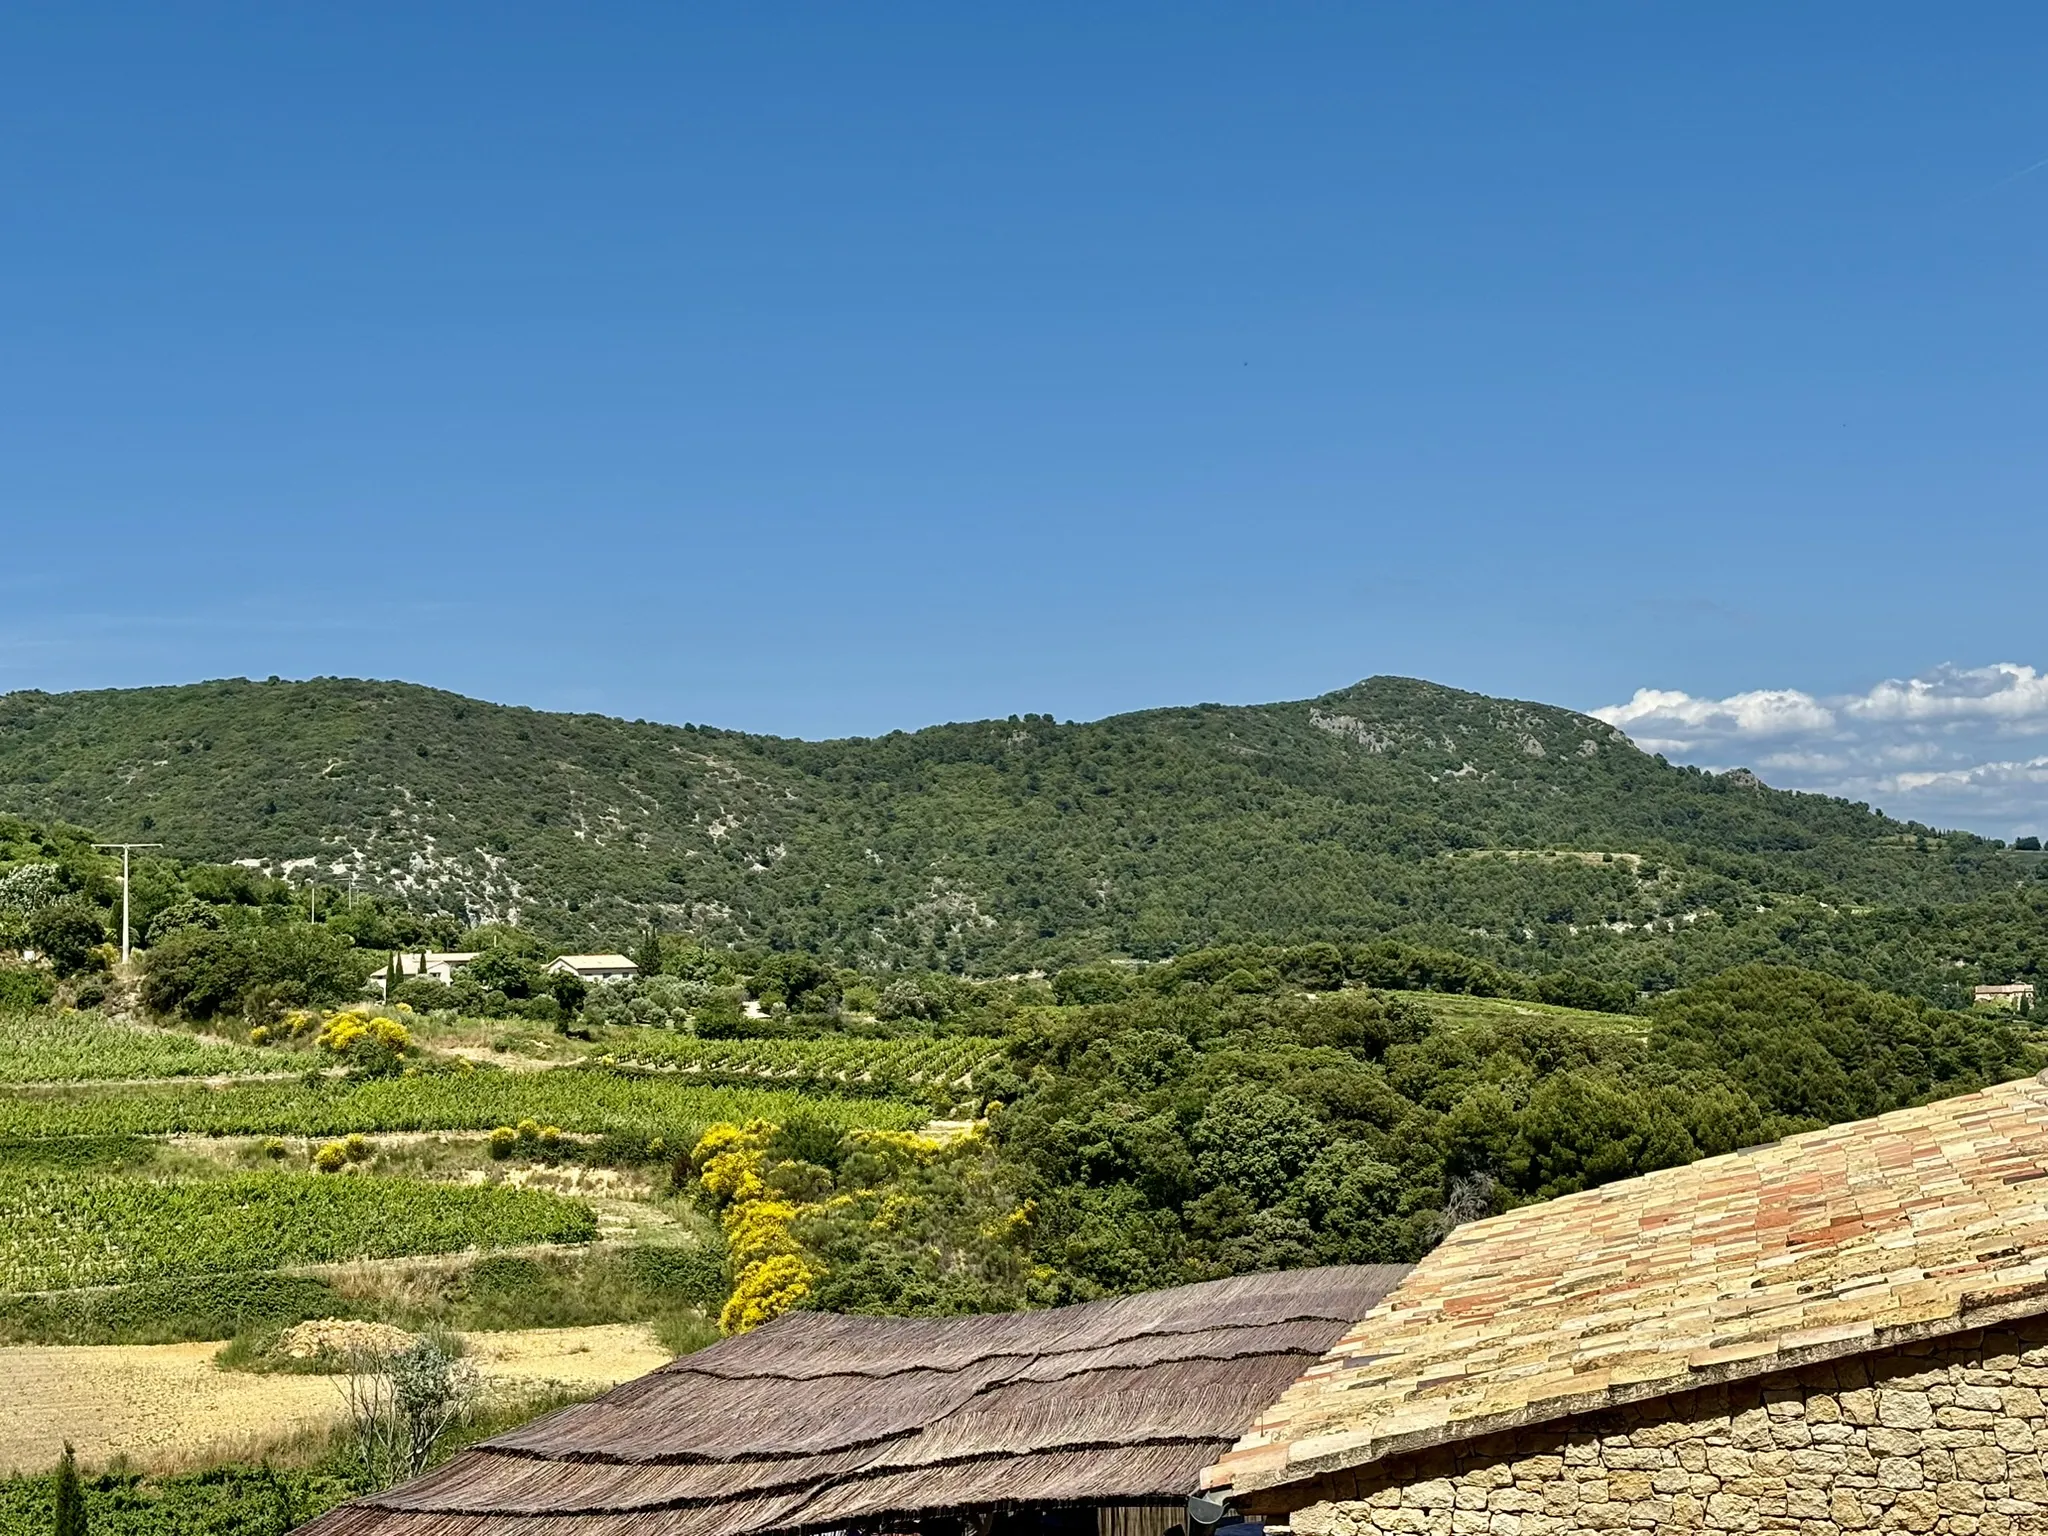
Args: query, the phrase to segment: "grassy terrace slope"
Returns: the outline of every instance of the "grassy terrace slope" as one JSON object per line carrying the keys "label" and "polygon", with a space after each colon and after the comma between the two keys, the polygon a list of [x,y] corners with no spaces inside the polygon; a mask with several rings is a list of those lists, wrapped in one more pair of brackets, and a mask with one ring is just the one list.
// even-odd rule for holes
{"label": "grassy terrace slope", "polygon": [[1147,957],[1235,939],[1398,936],[1485,950],[1504,962],[1548,970],[1575,941],[1803,896],[1835,910],[1990,898],[2028,873],[1989,844],[1966,836],[1933,838],[1849,804],[1665,766],[1587,716],[1394,678],[1376,678],[1308,702],[1164,709],[1065,726],[1040,715],[822,743],[499,707],[412,685],[327,679],[0,697],[0,811],[71,820],[108,837],[151,837],[185,858],[302,859],[473,917],[512,915],[565,941],[617,941],[648,913],[713,940],[813,947],[852,961],[1000,969],[1109,951]]}

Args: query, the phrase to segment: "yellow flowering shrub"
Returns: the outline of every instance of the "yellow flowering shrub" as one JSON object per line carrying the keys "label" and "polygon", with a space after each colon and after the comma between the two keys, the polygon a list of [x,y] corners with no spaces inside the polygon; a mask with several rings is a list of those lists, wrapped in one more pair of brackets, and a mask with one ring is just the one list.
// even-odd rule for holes
{"label": "yellow flowering shrub", "polygon": [[747,1331],[800,1304],[822,1270],[807,1256],[791,1230],[794,1222],[813,1207],[773,1196],[767,1180],[769,1143],[778,1128],[758,1119],[742,1127],[723,1122],[707,1128],[690,1155],[701,1185],[722,1209],[721,1221],[726,1237],[735,1290],[720,1314],[719,1327],[728,1334]]}
{"label": "yellow flowering shrub", "polygon": [[330,1015],[322,1024],[317,1039],[322,1048],[337,1056],[359,1055],[369,1051],[398,1056],[412,1049],[413,1042],[409,1031],[397,1020],[350,1010]]}
{"label": "yellow flowering shrub", "polygon": [[749,1134],[765,1123],[757,1121],[745,1128],[726,1122],[714,1123],[705,1130],[691,1154],[692,1166],[700,1169],[713,1158],[740,1145],[755,1144]]}
{"label": "yellow flowering shrub", "polygon": [[273,1040],[286,1041],[299,1039],[318,1031],[324,1021],[319,1013],[303,1009],[295,1009],[287,1012],[270,1024],[258,1026],[250,1032],[253,1041],[259,1032],[264,1038],[256,1043],[265,1043]]}
{"label": "yellow flowering shrub", "polygon": [[776,1128],[765,1121],[755,1120],[742,1127],[720,1122],[707,1129],[691,1153],[691,1165],[698,1170],[701,1186],[723,1206],[760,1199],[768,1193],[765,1177],[767,1144]]}
{"label": "yellow flowering shrub", "polygon": [[948,1149],[948,1143],[911,1131],[875,1130],[860,1130],[852,1133],[851,1139],[856,1150],[898,1158],[909,1163],[921,1164],[928,1163]]}
{"label": "yellow flowering shrub", "polygon": [[789,1230],[802,1208],[790,1202],[770,1199],[758,1199],[737,1204],[729,1210],[723,1223],[732,1262],[742,1268],[778,1255],[798,1252],[799,1246]]}
{"label": "yellow flowering shrub", "polygon": [[980,1229],[982,1236],[988,1240],[1021,1246],[1027,1243],[1037,1215],[1037,1202],[1027,1198],[1022,1204],[997,1221],[986,1223]]}
{"label": "yellow flowering shrub", "polygon": [[963,1135],[934,1136],[894,1131],[846,1132],[828,1153],[810,1128],[756,1122],[711,1126],[692,1149],[688,1164],[724,1228],[733,1290],[718,1319],[722,1332],[739,1334],[804,1305],[861,1306],[889,1299],[876,1291],[887,1279],[863,1274],[863,1260],[880,1247],[912,1264],[931,1296],[945,1303],[1049,1299],[1051,1279],[1029,1267],[1029,1242],[1036,1211],[997,1165],[987,1140],[974,1129]]}
{"label": "yellow flowering shrub", "polygon": [[820,1271],[802,1256],[781,1253],[740,1271],[732,1294],[721,1311],[718,1324],[722,1332],[729,1335],[748,1331],[798,1306],[808,1295]]}
{"label": "yellow flowering shrub", "polygon": [[880,1233],[897,1231],[906,1226],[910,1220],[921,1212],[922,1202],[915,1197],[898,1191],[885,1195],[868,1223],[870,1230]]}

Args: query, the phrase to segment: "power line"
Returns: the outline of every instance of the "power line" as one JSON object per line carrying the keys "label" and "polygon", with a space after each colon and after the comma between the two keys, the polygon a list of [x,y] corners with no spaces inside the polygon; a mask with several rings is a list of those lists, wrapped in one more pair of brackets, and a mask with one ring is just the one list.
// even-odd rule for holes
{"label": "power line", "polygon": [[161,842],[96,842],[93,848],[119,848],[121,852],[121,965],[127,965],[129,929],[127,925],[127,855],[136,848],[163,848]]}

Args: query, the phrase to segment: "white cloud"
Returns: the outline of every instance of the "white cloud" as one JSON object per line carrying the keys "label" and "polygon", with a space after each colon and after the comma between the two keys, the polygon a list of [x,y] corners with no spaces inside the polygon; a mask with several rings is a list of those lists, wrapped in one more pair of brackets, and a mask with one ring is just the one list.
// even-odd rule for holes
{"label": "white cloud", "polygon": [[1949,789],[2000,789],[2014,787],[2048,787],[2048,756],[2024,762],[1987,762],[1960,769],[1926,772],[1911,772],[1894,775],[1886,783],[1908,793],[1939,787]]}
{"label": "white cloud", "polygon": [[2048,724],[2048,678],[2029,665],[1998,663],[1973,669],[1942,667],[1929,677],[1882,682],[1861,697],[1844,702],[1845,712],[1867,719],[1913,721],[1974,719]]}
{"label": "white cloud", "polygon": [[1978,667],[1941,666],[1919,677],[1884,680],[1863,692],[1828,697],[1790,688],[1755,689],[1716,699],[1668,689],[1641,688],[1626,702],[1591,711],[1596,717],[1623,731],[1642,748],[1679,760],[1719,766],[1751,765],[1762,770],[1770,783],[1880,803],[1894,814],[2001,835],[2040,833],[2048,822],[2048,674],[2026,663],[2000,662]]}
{"label": "white cloud", "polygon": [[1804,750],[1770,752],[1757,760],[1757,766],[1767,769],[1778,769],[1801,773],[1837,773],[1845,771],[1851,766],[1849,758],[1839,753]]}
{"label": "white cloud", "polygon": [[1639,689],[1628,703],[1594,710],[1594,716],[1626,732],[1639,723],[1681,735],[1688,731],[1766,735],[1826,729],[1834,724],[1833,714],[1810,695],[1796,690],[1754,690],[1718,700],[1698,698],[1679,691]]}

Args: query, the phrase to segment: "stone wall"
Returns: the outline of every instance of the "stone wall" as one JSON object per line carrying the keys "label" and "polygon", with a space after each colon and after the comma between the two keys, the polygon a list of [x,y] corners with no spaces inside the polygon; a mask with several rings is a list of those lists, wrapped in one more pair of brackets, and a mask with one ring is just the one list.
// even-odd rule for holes
{"label": "stone wall", "polygon": [[1562,1536],[1615,1531],[1737,1532],[1834,1536],[1837,1532],[1900,1531],[1989,1536],[2048,1531],[2048,1486],[2042,1466],[2048,1447],[2048,1322],[2027,1322],[1656,1400],[1422,1452],[1325,1479],[1302,1492],[1318,1501],[1294,1509],[1295,1536]]}

